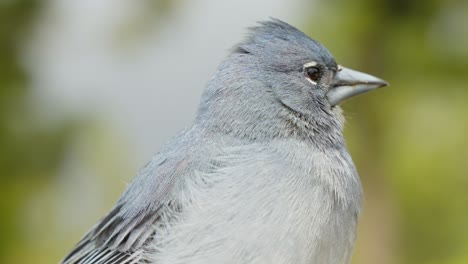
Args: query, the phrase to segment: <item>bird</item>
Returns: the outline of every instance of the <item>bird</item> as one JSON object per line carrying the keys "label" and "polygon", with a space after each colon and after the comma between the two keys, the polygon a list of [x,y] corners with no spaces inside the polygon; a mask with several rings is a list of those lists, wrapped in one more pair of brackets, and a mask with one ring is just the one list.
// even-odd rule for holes
{"label": "bird", "polygon": [[230,50],[205,87],[196,116],[191,124],[171,138],[149,162],[139,171],[110,211],[94,225],[60,263],[67,264],[112,264],[116,263],[199,264],[221,263],[234,264],[311,264],[345,264],[350,262],[355,241],[363,194],[361,182],[343,136],[344,118],[340,104],[348,98],[389,85],[383,79],[339,65],[324,46],[295,27],[278,19],[269,18],[249,28],[245,37]]}

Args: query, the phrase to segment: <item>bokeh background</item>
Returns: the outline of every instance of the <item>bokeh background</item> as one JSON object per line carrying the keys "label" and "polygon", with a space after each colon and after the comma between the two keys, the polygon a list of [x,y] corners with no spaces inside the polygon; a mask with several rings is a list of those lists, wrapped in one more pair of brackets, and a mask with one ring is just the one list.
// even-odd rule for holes
{"label": "bokeh background", "polygon": [[362,178],[366,196],[353,263],[452,264],[468,264],[468,0],[358,0],[354,1],[256,0],[221,1],[217,0],[142,0],[138,1],[122,0],[1,0],[0,9],[0,263],[57,263],[80,238],[113,204],[135,173],[171,135],[188,124],[194,116],[203,87],[224,55],[244,35],[246,27],[271,16],[282,19],[298,27],[326,45],[341,64],[379,76],[390,82],[391,86],[351,100],[344,105],[348,122],[345,131],[349,147]]}

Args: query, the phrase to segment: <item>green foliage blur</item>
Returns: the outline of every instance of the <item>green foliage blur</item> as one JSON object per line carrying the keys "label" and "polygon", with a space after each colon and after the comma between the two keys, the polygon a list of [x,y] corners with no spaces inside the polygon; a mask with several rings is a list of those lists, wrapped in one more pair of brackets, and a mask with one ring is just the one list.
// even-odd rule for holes
{"label": "green foliage blur", "polygon": [[[348,144],[363,181],[366,199],[353,263],[452,264],[468,263],[468,142],[467,135],[468,113],[468,3],[462,0],[411,0],[359,0],[353,1],[332,0],[304,3],[304,11],[310,14],[300,27],[331,50],[338,62],[346,66],[381,77],[389,82],[391,86],[351,100],[343,106],[347,119],[346,134]],[[36,197],[54,183],[64,154],[64,149],[80,126],[71,121],[44,127],[30,100],[29,79],[19,60],[21,43],[28,34],[40,8],[40,1],[33,0],[0,1],[0,253],[0,263],[53,263],[69,249],[61,245],[60,236],[52,233],[48,236],[31,239],[31,234],[48,234],[48,230],[32,231],[26,228],[24,211]],[[48,248],[41,243],[45,239],[55,241],[56,248]]]}
{"label": "green foliage blur", "polygon": [[69,125],[59,124],[53,127],[43,127],[28,98],[28,77],[19,63],[19,52],[18,48],[23,38],[27,34],[37,10],[39,1],[31,0],[20,0],[18,1],[1,1],[0,6],[0,213],[0,263],[31,263],[42,258],[28,258],[32,255],[40,257],[37,246],[28,243],[28,232],[24,227],[24,209],[40,190],[52,182],[63,153],[63,148],[71,131]]}

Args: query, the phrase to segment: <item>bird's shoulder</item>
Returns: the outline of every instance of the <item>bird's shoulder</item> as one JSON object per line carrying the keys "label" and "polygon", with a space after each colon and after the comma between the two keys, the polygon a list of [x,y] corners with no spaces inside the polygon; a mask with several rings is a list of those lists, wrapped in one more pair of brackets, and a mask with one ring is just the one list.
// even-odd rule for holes
{"label": "bird's shoulder", "polygon": [[112,209],[94,226],[88,232],[68,255],[61,262],[65,264],[78,263],[82,264],[95,263],[109,264],[114,263],[138,263],[144,259],[144,246],[150,241],[157,231],[158,224],[165,215],[166,211],[179,211],[178,205],[175,200],[174,189],[178,188],[185,174],[194,169],[194,163],[199,162],[201,154],[192,150],[204,147],[201,145],[195,146],[192,132],[183,131],[177,135],[139,171]]}

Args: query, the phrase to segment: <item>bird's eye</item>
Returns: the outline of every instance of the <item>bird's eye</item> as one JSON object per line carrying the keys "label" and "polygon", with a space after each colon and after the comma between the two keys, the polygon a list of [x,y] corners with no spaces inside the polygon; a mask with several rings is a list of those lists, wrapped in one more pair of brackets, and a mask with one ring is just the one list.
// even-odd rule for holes
{"label": "bird's eye", "polygon": [[306,68],[306,73],[308,77],[311,81],[316,82],[319,80],[320,76],[320,69],[316,67],[310,67]]}

